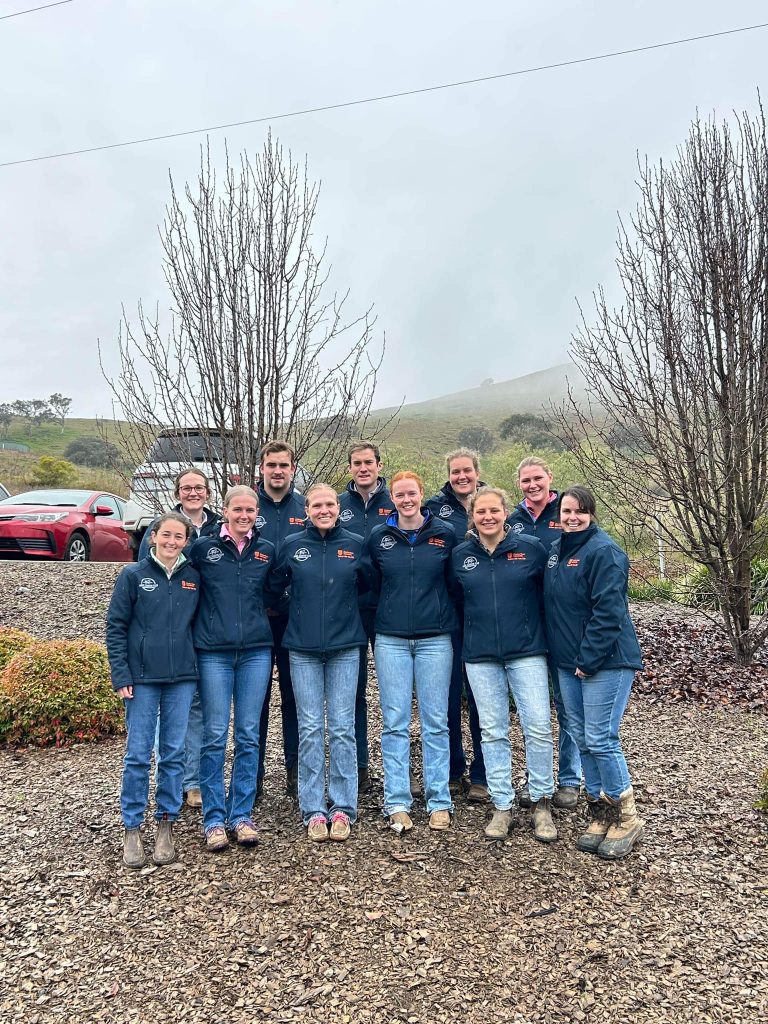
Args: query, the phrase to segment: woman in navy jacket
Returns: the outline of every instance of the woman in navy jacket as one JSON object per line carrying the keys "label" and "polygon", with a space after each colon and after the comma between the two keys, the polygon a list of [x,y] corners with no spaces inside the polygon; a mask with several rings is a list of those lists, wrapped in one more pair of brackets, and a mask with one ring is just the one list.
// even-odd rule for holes
{"label": "woman in navy jacket", "polygon": [[[223,523],[216,534],[200,537],[191,548],[190,560],[201,574],[201,598],[194,631],[200,674],[199,688],[203,714],[203,743],[200,766],[200,777],[206,845],[213,852],[228,847],[227,826],[240,844],[253,845],[258,838],[251,814],[256,795],[260,716],[271,672],[272,656],[272,633],[265,609],[279,594],[274,585],[275,551],[273,544],[262,539],[254,525],[258,514],[258,495],[248,486],[231,487],[224,499]],[[224,765],[231,710],[234,706],[234,756],[229,787],[225,795]]]}
{"label": "woman in navy jacket", "polygon": [[[363,551],[364,539],[339,526],[339,501],[334,488],[320,482],[310,487],[305,498],[308,524],[302,532],[288,536],[281,549],[278,568],[281,583],[290,586],[289,619],[282,643],[289,652],[299,731],[298,794],[302,817],[311,841],[346,840],[357,815],[358,775],[355,733],[355,710],[360,648],[368,642],[359,613],[358,595],[371,587],[372,571]],[[328,791],[326,795],[325,723],[326,719],[329,743]]]}
{"label": "woman in navy jacket", "polygon": [[547,555],[542,543],[534,537],[512,531],[505,521],[510,512],[506,493],[494,487],[482,487],[473,498],[470,511],[472,526],[467,540],[453,551],[452,568],[463,594],[464,620],[463,659],[478,709],[488,784],[495,811],[484,832],[489,839],[504,839],[511,823],[515,794],[511,779],[511,751],[509,737],[509,699],[512,694],[525,738],[535,838],[546,843],[557,838],[549,804],[554,790],[552,738],[545,636],[542,615],[542,584]]}
{"label": "woman in navy jacket", "polygon": [[400,472],[390,481],[390,495],[397,511],[371,533],[366,546],[379,577],[381,590],[376,617],[376,642],[374,652],[383,720],[381,743],[384,774],[385,812],[398,832],[412,829],[409,813],[412,802],[409,772],[409,730],[414,682],[418,701],[422,745],[424,791],[431,829],[449,829],[453,809],[449,789],[448,696],[453,655],[451,635],[458,622],[449,584],[450,554],[456,543],[455,531],[422,507],[425,492],[419,476],[411,472]]}
{"label": "woman in navy jacket", "polygon": [[159,518],[152,532],[152,553],[123,571],[117,580],[107,616],[107,645],[113,686],[125,703],[127,735],[121,791],[121,809],[125,832],[123,858],[127,867],[140,868],[146,861],[140,830],[148,799],[150,762],[157,727],[159,731],[156,797],[158,829],[152,858],[156,864],[166,864],[176,858],[171,825],[177,819],[182,803],[185,738],[190,707],[196,688],[198,673],[192,637],[192,623],[199,600],[199,575],[188,563],[183,553],[189,534],[189,524],[183,516],[175,512]]}
{"label": "woman in navy jacket", "polygon": [[629,614],[627,599],[629,560],[619,546],[596,524],[594,497],[586,487],[576,486],[563,491],[559,500],[562,535],[552,546],[545,575],[545,604],[547,633],[552,659],[557,669],[570,732],[576,739],[581,753],[591,823],[586,833],[576,842],[579,849],[610,859],[626,856],[642,833],[643,823],[637,816],[629,773],[619,737],[619,726],[627,705],[635,672],[642,667],[641,653]]}

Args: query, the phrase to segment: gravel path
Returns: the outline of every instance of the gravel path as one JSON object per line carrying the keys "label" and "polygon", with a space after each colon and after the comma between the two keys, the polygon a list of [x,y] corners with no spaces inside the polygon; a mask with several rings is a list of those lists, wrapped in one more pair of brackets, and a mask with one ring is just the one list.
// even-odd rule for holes
{"label": "gravel path", "polygon": [[[558,814],[561,841],[547,848],[533,841],[525,812],[504,844],[488,844],[480,834],[487,810],[460,802],[453,831],[443,835],[428,832],[424,807],[417,807],[415,832],[400,840],[382,823],[380,784],[362,802],[360,820],[346,846],[306,842],[293,802],[284,795],[277,743],[279,711],[275,708],[265,793],[256,810],[262,844],[212,857],[202,850],[199,816],[186,810],[177,832],[180,862],[135,873],[121,867],[119,814],[120,740],[59,751],[0,752],[0,832],[5,853],[0,869],[0,1006],[4,1019],[35,1022],[322,1021],[386,1024],[577,1021],[646,1022],[760,1022],[768,1020],[768,820],[751,809],[758,775],[768,763],[767,718],[741,711],[652,703],[641,697],[631,703],[623,734],[647,824],[645,840],[628,861],[609,865],[574,850],[582,815]],[[0,624],[21,626],[40,636],[103,638],[103,616],[119,566],[0,563]],[[380,776],[379,720],[373,713],[373,769]]]}

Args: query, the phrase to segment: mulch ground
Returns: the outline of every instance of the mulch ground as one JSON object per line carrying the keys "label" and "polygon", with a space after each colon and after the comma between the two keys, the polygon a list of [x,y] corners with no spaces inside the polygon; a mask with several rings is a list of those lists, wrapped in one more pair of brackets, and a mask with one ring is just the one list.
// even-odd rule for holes
{"label": "mulch ground", "polygon": [[[381,818],[379,730],[375,691],[371,688],[373,769],[380,779],[361,801],[360,818],[348,843],[317,846],[306,841],[294,803],[285,794],[278,744],[279,708],[273,707],[266,789],[255,814],[262,841],[254,851],[237,848],[213,857],[203,851],[199,814],[185,810],[177,830],[178,864],[133,872],[121,866],[118,798],[122,748],[120,740],[65,750],[0,751],[0,836],[0,1012],[9,1021],[129,1022],[316,1021],[416,1024],[423,1022],[750,1022],[768,1021],[768,817],[753,810],[758,777],[768,762],[768,723],[764,715],[732,702],[725,708],[650,691],[641,682],[625,719],[624,740],[646,824],[645,838],[628,860],[613,864],[577,852],[573,843],[583,825],[582,812],[556,814],[561,841],[546,847],[534,842],[525,811],[504,843],[489,843],[481,836],[487,808],[459,802],[453,830],[444,834],[429,833],[423,808],[417,802],[415,831],[398,839]],[[25,627],[38,635],[103,637],[103,612],[116,571],[112,566],[39,566],[0,564],[0,624]],[[653,630],[652,617],[643,610],[644,629]]]}

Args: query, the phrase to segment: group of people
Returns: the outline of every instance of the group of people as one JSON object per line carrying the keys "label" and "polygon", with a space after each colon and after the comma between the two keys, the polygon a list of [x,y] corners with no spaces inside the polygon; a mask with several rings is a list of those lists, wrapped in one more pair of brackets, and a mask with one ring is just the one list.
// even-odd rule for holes
{"label": "group of people", "polygon": [[[213,852],[258,841],[251,811],[261,791],[273,667],[279,680],[287,790],[297,797],[310,841],[346,841],[357,816],[358,793],[370,786],[367,731],[368,643],[372,646],[381,710],[385,816],[398,834],[411,831],[413,798],[422,788],[430,829],[450,829],[456,795],[494,805],[485,836],[502,840],[510,829],[515,802],[532,807],[533,836],[546,844],[558,838],[551,807],[576,808],[583,778],[589,821],[577,847],[609,859],[628,855],[642,831],[618,731],[641,655],[627,607],[628,557],[596,523],[594,496],[581,485],[557,493],[547,464],[531,455],[517,469],[523,500],[513,510],[505,491],[481,483],[477,454],[462,448],[446,456],[448,479],[439,494],[427,500],[419,474],[399,471],[387,485],[377,445],[363,440],[349,450],[349,484],[339,496],[328,484],[314,483],[303,497],[293,490],[296,460],[289,445],[275,440],[261,450],[259,487],[235,486],[226,494],[220,518],[211,508],[209,482],[199,469],[184,470],[174,483],[179,504],[148,529],[137,563],[120,573],[108,613],[107,642],[114,688],[125,701],[127,736],[121,794],[125,865],[138,868],[147,862],[141,830],[148,799],[152,751],[156,758],[156,834],[152,858],[159,865],[175,859],[173,825],[184,802],[202,808],[206,847]],[[512,781],[510,697],[524,737],[527,780],[517,794]],[[421,785],[412,773],[410,737],[414,690],[419,714],[423,769]],[[467,698],[473,757],[468,769],[462,738],[462,694]],[[554,780],[550,683],[558,718],[558,784]],[[235,725],[230,783],[225,784],[225,758],[231,718]]]}

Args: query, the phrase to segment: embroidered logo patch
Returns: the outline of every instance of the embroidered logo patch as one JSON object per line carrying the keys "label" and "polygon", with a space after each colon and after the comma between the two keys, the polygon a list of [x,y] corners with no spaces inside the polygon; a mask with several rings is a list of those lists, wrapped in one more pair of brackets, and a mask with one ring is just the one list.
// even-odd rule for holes
{"label": "embroidered logo patch", "polygon": [[395,538],[388,534],[387,534],[380,540],[380,549],[388,550],[394,547],[396,543]]}
{"label": "embroidered logo patch", "polygon": [[263,562],[269,562],[269,555],[259,551],[255,551],[253,556],[255,560]]}
{"label": "embroidered logo patch", "polygon": [[295,561],[302,562],[310,558],[311,558],[311,552],[307,548],[303,547],[297,550],[293,556]]}
{"label": "embroidered logo patch", "polygon": [[580,563],[580,558],[570,558],[567,563],[567,567],[577,567]]}
{"label": "embroidered logo patch", "polygon": [[394,510],[390,508],[379,508],[378,513],[381,516],[389,516]]}
{"label": "embroidered logo patch", "polygon": [[341,558],[352,559],[356,558],[354,552],[348,550],[342,549],[337,549],[337,557]]}
{"label": "embroidered logo patch", "polygon": [[474,556],[468,556],[463,563],[463,569],[470,571],[475,569],[479,564],[479,560]]}
{"label": "embroidered logo patch", "polygon": [[430,545],[441,547],[445,547],[445,541],[441,538],[429,538],[428,543]]}
{"label": "embroidered logo patch", "polygon": [[454,511],[452,507],[446,504],[441,507],[438,514],[441,518],[448,518],[452,516]]}
{"label": "embroidered logo patch", "polygon": [[507,560],[525,560],[528,558],[524,552],[507,552]]}
{"label": "embroidered logo patch", "polygon": [[558,521],[554,520],[550,520],[547,526],[551,529],[562,529],[562,524]]}
{"label": "embroidered logo patch", "polygon": [[513,534],[521,534],[524,530],[524,525],[519,522],[512,525],[511,530]]}
{"label": "embroidered logo patch", "polygon": [[548,568],[552,568],[557,565],[558,561],[558,555],[553,553],[549,557],[547,564]]}
{"label": "embroidered logo patch", "polygon": [[209,549],[206,555],[206,560],[212,563],[216,563],[222,559],[223,555],[223,550],[217,547],[213,547]]}
{"label": "embroidered logo patch", "polygon": [[339,518],[341,522],[349,522],[354,518],[354,514],[352,510],[347,508],[342,511]]}
{"label": "embroidered logo patch", "polygon": [[183,580],[181,582],[182,589],[186,589],[190,590],[195,591],[197,590],[197,586],[194,582]]}
{"label": "embroidered logo patch", "polygon": [[306,522],[304,519],[297,517],[289,517],[289,525],[302,525]]}
{"label": "embroidered logo patch", "polygon": [[260,530],[266,525],[266,519],[262,515],[258,515],[254,522],[254,526]]}
{"label": "embroidered logo patch", "polygon": [[138,586],[143,590],[150,593],[154,591],[158,588],[159,585],[155,579],[149,577],[145,577],[139,582]]}

